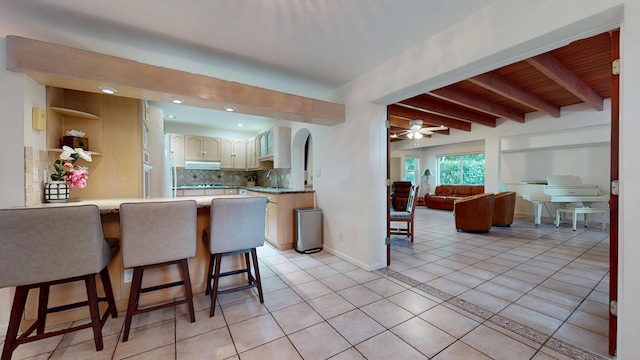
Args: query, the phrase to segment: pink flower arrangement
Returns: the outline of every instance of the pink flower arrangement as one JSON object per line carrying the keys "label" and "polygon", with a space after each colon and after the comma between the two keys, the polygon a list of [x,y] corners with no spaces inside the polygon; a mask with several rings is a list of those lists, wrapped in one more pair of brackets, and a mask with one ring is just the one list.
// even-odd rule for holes
{"label": "pink flower arrangement", "polygon": [[63,150],[59,158],[54,163],[55,172],[51,174],[51,180],[56,181],[63,181],[68,182],[71,188],[76,188],[81,189],[87,187],[88,171],[87,167],[75,165],[76,161],[81,158],[89,162],[93,161],[90,154],[84,152],[82,148],[73,149],[67,146],[63,146]]}

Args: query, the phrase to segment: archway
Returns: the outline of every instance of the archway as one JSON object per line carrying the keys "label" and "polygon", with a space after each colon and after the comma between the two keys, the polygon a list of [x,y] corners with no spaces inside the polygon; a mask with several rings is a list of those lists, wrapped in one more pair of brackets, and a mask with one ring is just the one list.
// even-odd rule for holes
{"label": "archway", "polygon": [[293,137],[291,151],[291,187],[296,189],[309,188],[313,188],[313,160],[312,137],[310,132],[307,128],[303,128],[298,130]]}

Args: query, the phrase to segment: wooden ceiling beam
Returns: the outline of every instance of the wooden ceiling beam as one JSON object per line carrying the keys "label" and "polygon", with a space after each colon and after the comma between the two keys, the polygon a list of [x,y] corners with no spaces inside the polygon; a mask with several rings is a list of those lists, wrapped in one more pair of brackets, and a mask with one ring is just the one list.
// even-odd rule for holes
{"label": "wooden ceiling beam", "polygon": [[425,94],[422,94],[400,102],[399,104],[403,106],[407,106],[418,110],[423,111],[436,115],[468,122],[473,122],[491,127],[496,127],[496,120],[494,116],[487,115],[476,112],[447,101],[440,100]]}
{"label": "wooden ceiling beam", "polygon": [[391,121],[391,117],[398,117],[411,120],[418,119],[423,120],[424,123],[434,126],[438,126],[442,125],[454,129],[465,131],[471,131],[471,123],[444,117],[424,112],[398,105],[392,104],[387,107],[388,117]]}
{"label": "wooden ceiling beam", "polygon": [[345,105],[296,95],[182,71],[142,63],[127,59],[16,36],[8,35],[6,39],[6,66],[8,70],[23,72],[44,85],[98,93],[98,85],[110,86],[118,89],[118,96],[130,97],[163,102],[168,102],[171,95],[185,99],[185,105],[221,110],[226,106],[233,106],[236,112],[279,119],[331,126],[345,122]]}
{"label": "wooden ceiling beam", "polygon": [[574,95],[597,110],[602,111],[604,107],[602,98],[588,85],[553,55],[547,53],[527,59],[528,63]]}
{"label": "wooden ceiling beam", "polygon": [[560,107],[541,97],[522,88],[499,75],[494,73],[486,73],[469,79],[467,80],[474,84],[501,95],[507,98],[548,114],[553,117],[558,118],[560,117]]}
{"label": "wooden ceiling beam", "polygon": [[427,94],[437,98],[451,102],[455,104],[492,115],[496,117],[503,118],[521,123],[525,123],[525,114],[519,111],[490,101],[484,98],[462,91],[454,89],[450,87],[444,87],[430,92]]}

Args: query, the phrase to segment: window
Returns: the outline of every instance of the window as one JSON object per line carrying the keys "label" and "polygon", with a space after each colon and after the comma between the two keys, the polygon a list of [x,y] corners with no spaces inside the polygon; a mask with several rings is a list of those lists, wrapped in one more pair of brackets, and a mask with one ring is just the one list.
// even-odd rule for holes
{"label": "window", "polygon": [[438,156],[438,184],[457,184],[480,185],[484,184],[485,178],[485,153],[474,153],[472,154],[464,154],[456,155]]}
{"label": "window", "polygon": [[416,185],[419,178],[419,158],[417,157],[406,156],[404,162],[404,180],[409,181],[413,184]]}

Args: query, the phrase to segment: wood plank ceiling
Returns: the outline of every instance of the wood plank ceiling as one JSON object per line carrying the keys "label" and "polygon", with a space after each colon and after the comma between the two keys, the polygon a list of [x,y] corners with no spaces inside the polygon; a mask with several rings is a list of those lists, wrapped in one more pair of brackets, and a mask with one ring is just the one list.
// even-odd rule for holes
{"label": "wood plank ceiling", "polygon": [[560,118],[560,109],[565,106],[584,103],[599,111],[603,110],[603,99],[611,97],[611,37],[609,32],[574,42],[564,47],[440,88],[388,106],[388,117],[390,121],[391,141],[407,140],[404,134],[409,127],[409,121],[415,119],[423,119],[423,127],[446,126],[448,130],[436,131],[427,137],[453,134],[457,131],[470,131],[477,126],[496,127],[498,118],[524,123],[526,113],[539,111],[556,118]]}

